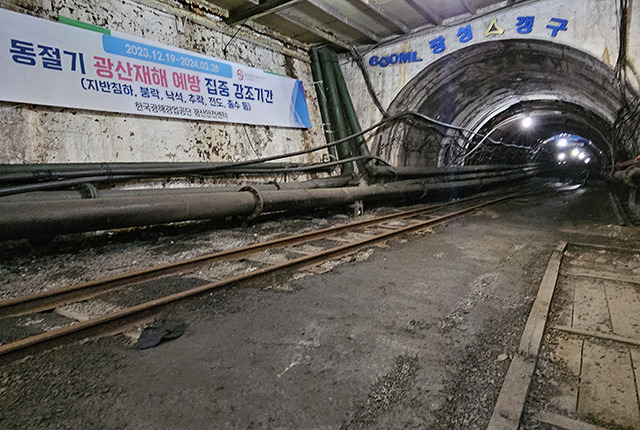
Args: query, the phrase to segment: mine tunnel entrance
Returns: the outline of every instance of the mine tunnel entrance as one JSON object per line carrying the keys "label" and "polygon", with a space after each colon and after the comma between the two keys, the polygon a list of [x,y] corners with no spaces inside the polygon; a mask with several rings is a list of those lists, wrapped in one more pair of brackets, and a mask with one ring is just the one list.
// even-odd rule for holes
{"label": "mine tunnel entrance", "polygon": [[[628,159],[638,152],[638,130],[632,130],[630,139],[615,138],[614,128],[619,125],[616,120],[624,102],[615,71],[599,59],[576,49],[544,41],[510,40],[478,44],[453,53],[433,63],[406,85],[389,107],[392,114],[410,110],[476,133],[442,129],[411,118],[393,126],[387,138],[379,137],[374,143],[375,151],[395,164],[407,166],[443,166],[452,165],[546,163],[562,177],[567,171],[594,174],[611,166],[613,162]],[[628,86],[624,88],[626,98],[637,98],[635,91]]]}

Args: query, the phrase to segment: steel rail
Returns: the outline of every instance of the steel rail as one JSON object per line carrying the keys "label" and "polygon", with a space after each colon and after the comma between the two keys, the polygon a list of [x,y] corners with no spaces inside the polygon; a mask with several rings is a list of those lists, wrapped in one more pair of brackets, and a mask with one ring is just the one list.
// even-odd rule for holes
{"label": "steel rail", "polygon": [[462,203],[487,196],[470,197],[402,212],[313,231],[246,246],[203,255],[192,258],[111,277],[76,284],[56,289],[10,299],[0,302],[0,318],[15,316],[50,310],[60,306],[85,300],[116,290],[144,282],[176,274],[180,275],[200,267],[219,261],[237,259],[271,248],[279,248],[316,240],[337,233],[352,229],[379,224],[392,220],[414,217],[435,211],[445,206]]}
{"label": "steel rail", "polygon": [[0,364],[7,363],[41,351],[51,349],[74,341],[119,333],[134,325],[147,321],[169,307],[185,300],[200,296],[222,287],[228,287],[245,281],[254,280],[282,271],[295,269],[315,264],[321,261],[349,254],[363,247],[403,234],[415,231],[462,215],[486,206],[514,198],[543,193],[543,191],[507,195],[444,215],[374,236],[290,260],[286,262],[230,277],[177,293],[156,299],[102,316],[29,337],[4,345],[0,345]]}

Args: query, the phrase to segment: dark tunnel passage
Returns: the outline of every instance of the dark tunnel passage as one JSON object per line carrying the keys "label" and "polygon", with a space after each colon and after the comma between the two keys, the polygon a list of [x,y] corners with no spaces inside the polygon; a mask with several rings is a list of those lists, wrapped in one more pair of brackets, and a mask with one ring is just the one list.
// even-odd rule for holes
{"label": "dark tunnel passage", "polygon": [[[450,130],[446,131],[417,120],[410,119],[394,125],[387,134],[377,137],[373,145],[375,152],[399,165],[410,166],[437,166],[471,164],[547,162],[559,167],[569,164],[574,158],[594,170],[631,157],[639,150],[640,130],[631,128],[630,139],[621,140],[615,137],[614,126],[623,102],[615,71],[597,58],[576,49],[542,41],[509,40],[478,44],[453,53],[433,63],[407,84],[388,109],[391,114],[409,110],[417,111],[432,118],[480,133],[483,137]],[[563,137],[568,137],[569,154],[560,155],[564,141],[558,146]],[[627,99],[637,99],[637,93],[627,84],[625,90]],[[575,145],[581,150],[572,154]]]}

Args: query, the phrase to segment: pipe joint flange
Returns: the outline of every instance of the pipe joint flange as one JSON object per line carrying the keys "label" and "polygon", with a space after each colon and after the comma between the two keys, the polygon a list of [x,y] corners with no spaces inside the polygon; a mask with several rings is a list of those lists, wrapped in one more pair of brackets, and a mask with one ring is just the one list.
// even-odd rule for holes
{"label": "pipe joint flange", "polygon": [[92,184],[90,183],[84,183],[79,185],[76,189],[80,194],[82,199],[94,199],[99,197],[97,188]]}
{"label": "pipe joint flange", "polygon": [[251,221],[258,217],[262,212],[264,207],[264,203],[262,197],[257,189],[251,186],[243,186],[238,192],[243,192],[247,191],[253,194],[255,201],[255,205],[253,210],[251,214],[246,217],[246,221]]}

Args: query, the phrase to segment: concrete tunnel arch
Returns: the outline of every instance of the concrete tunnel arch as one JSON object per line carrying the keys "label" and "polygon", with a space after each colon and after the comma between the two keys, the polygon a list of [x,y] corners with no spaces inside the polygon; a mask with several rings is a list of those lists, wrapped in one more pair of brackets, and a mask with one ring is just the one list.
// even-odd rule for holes
{"label": "concrete tunnel arch", "polygon": [[[431,64],[405,85],[388,107],[390,115],[411,109],[441,121],[481,132],[491,131],[489,127],[517,111],[535,108],[537,112],[546,113],[548,117],[569,116],[572,124],[566,131],[574,130],[595,137],[608,161],[612,154],[616,160],[630,157],[638,151],[640,130],[636,130],[632,142],[616,142],[612,134],[612,127],[618,111],[622,106],[620,92],[614,70],[598,58],[569,46],[538,40],[511,39],[477,44],[452,53]],[[373,143],[373,151],[395,164],[403,166],[431,166],[456,164],[447,153],[448,137],[422,122],[410,119],[392,125],[388,131],[377,136]],[[637,93],[628,83],[625,89],[629,97],[637,97]]]}

